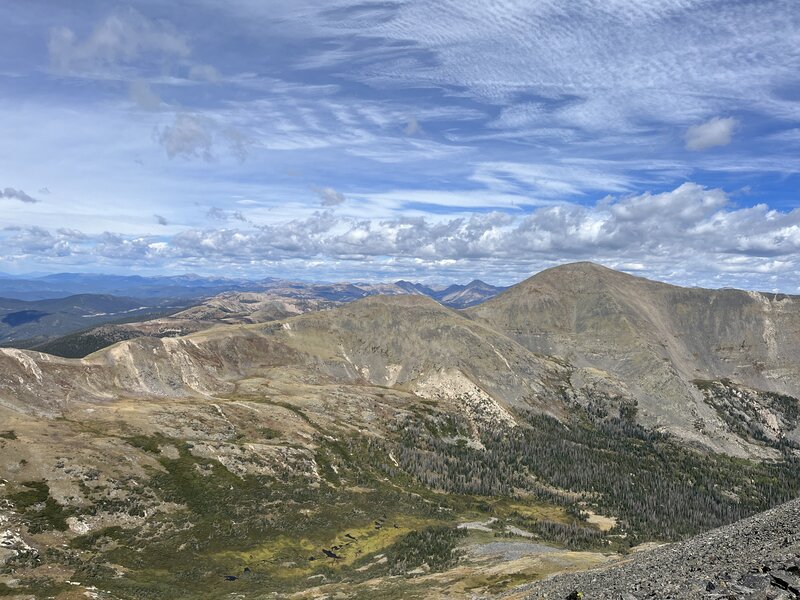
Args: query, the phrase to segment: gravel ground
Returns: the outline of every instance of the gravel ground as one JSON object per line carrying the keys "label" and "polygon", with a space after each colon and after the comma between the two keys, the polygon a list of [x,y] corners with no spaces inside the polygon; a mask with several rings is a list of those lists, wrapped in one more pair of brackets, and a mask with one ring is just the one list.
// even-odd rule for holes
{"label": "gravel ground", "polygon": [[697,536],[692,539],[632,555],[622,561],[600,569],[559,576],[526,587],[528,600],[555,600],[579,598],[586,600],[639,600],[650,599],[723,600],[800,600],[800,498],[741,521]]}
{"label": "gravel ground", "polygon": [[469,549],[470,555],[477,558],[490,558],[507,561],[514,560],[535,554],[561,552],[561,549],[541,544],[530,542],[508,541],[510,542],[491,542],[475,546]]}

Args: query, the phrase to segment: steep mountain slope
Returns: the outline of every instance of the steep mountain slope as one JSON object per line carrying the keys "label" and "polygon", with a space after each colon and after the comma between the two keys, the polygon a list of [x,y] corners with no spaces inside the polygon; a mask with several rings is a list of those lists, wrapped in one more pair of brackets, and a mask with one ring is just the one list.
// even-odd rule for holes
{"label": "steep mountain slope", "polygon": [[643,598],[671,598],[676,600],[723,599],[752,600],[768,598],[789,600],[800,597],[800,531],[797,526],[800,521],[800,498],[742,521],[697,536],[689,540],[636,554],[596,570],[558,577],[515,592],[512,596],[529,600],[565,599],[578,591],[584,600],[637,600]]}
{"label": "steep mountain slope", "polygon": [[123,342],[77,361],[10,349],[0,350],[0,400],[24,410],[52,410],[54,399],[80,394],[82,398],[101,399],[125,395],[210,394],[228,387],[230,381],[250,376],[265,367],[292,364],[350,383],[362,382],[451,398],[473,394],[476,406],[482,403],[510,422],[514,422],[505,410],[511,406],[560,410],[552,401],[555,382],[563,380],[563,366],[532,354],[509,339],[422,296],[370,297],[334,311],[318,312],[274,324],[234,327],[217,327],[182,338],[147,339],[141,338]]}
{"label": "steep mountain slope", "polygon": [[[662,427],[688,439],[695,439],[735,454],[740,439],[724,440],[729,426],[703,392],[705,381],[729,380],[733,388],[744,387],[795,397],[800,396],[800,297],[733,290],[709,290],[678,287],[630,276],[590,263],[576,263],[544,271],[490,301],[467,311],[468,315],[503,332],[532,351],[561,357],[580,370],[572,382],[579,387],[585,383],[585,368],[602,370],[611,376],[599,378],[607,385],[614,385],[615,393],[638,402],[637,420],[650,427]],[[768,431],[800,442],[797,418],[774,407],[760,416]]]}

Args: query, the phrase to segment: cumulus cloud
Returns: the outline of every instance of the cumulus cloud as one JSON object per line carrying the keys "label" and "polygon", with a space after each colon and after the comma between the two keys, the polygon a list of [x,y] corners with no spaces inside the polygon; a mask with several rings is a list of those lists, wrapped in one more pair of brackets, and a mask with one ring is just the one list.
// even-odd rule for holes
{"label": "cumulus cloud", "polygon": [[739,123],[737,119],[731,117],[725,118],[715,117],[703,123],[689,127],[684,136],[685,144],[686,149],[694,151],[702,150],[717,146],[724,146],[730,144],[733,135]]}
{"label": "cumulus cloud", "polygon": [[18,200],[22,202],[29,203],[35,203],[39,201],[26,193],[22,190],[9,187],[3,188],[5,189],[0,188],[0,199],[9,199]]}
{"label": "cumulus cloud", "polygon": [[117,10],[98,23],[83,40],[71,28],[59,27],[51,29],[48,48],[52,66],[61,71],[94,71],[104,68],[128,64],[147,58],[159,60],[165,57],[187,57],[191,52],[185,37],[176,31],[172,25],[165,21],[150,20],[131,7]]}
{"label": "cumulus cloud", "polygon": [[212,145],[213,141],[212,130],[214,126],[213,122],[203,117],[187,114],[177,114],[172,125],[166,126],[158,132],[158,140],[165,149],[169,158],[181,157],[186,158],[201,158],[207,161],[213,161]]}
{"label": "cumulus cloud", "polygon": [[320,199],[322,206],[336,206],[344,203],[346,199],[344,195],[331,187],[325,187],[321,188],[313,188],[314,191]]}
{"label": "cumulus cloud", "polygon": [[[281,264],[291,261],[318,261],[320,278],[345,261],[365,277],[368,270],[411,269],[415,272],[458,270],[494,274],[510,284],[547,265],[572,260],[593,260],[681,283],[784,289],[794,291],[800,282],[800,209],[784,212],[761,205],[738,209],[724,191],[688,183],[668,192],[607,198],[592,206],[565,204],[541,207],[522,217],[496,212],[461,218],[414,218],[372,219],[341,216],[328,209],[303,218],[257,226],[242,216],[216,208],[209,210],[209,218],[226,222],[226,227],[185,230],[171,237],[119,235],[83,236],[63,231],[53,232],[39,227],[8,229],[0,232],[0,246],[8,256],[23,253],[44,257],[83,255],[99,261],[129,261],[152,264],[230,265]],[[227,225],[236,220],[242,225]]]}
{"label": "cumulus cloud", "polygon": [[210,219],[215,220],[224,221],[228,219],[228,215],[227,212],[220,208],[215,206],[208,209],[206,213],[206,217]]}

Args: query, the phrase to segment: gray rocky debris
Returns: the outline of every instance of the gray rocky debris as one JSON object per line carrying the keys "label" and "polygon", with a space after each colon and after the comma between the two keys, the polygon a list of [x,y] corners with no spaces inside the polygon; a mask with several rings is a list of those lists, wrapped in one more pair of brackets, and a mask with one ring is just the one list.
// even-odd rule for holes
{"label": "gray rocky debris", "polygon": [[601,569],[559,576],[533,584],[527,588],[529,600],[560,600],[568,598],[576,591],[582,594],[582,600],[643,600],[659,599],[682,600],[795,600],[800,598],[800,498],[741,521],[700,535],[685,541],[634,554]]}

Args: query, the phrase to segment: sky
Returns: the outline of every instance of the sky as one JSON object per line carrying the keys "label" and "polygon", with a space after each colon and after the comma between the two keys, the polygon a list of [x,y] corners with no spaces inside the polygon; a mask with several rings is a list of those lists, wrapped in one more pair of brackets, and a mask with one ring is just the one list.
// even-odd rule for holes
{"label": "sky", "polygon": [[7,0],[0,3],[0,273],[84,272],[215,275],[358,281],[408,279],[429,282],[482,280],[509,285],[554,264],[586,260],[677,284],[800,292],[800,4],[794,0],[394,0],[170,0],[107,1]]}

